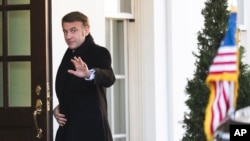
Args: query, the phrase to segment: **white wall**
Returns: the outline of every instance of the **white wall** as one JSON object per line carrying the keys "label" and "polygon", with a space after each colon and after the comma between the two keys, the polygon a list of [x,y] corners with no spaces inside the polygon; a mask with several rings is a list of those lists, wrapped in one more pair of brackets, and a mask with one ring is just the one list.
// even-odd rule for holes
{"label": "white wall", "polygon": [[244,40],[242,44],[246,49],[245,57],[246,56],[244,59],[245,59],[247,64],[250,65],[250,44],[249,40],[250,34],[249,29],[250,31],[250,21],[247,19],[250,19],[250,13],[249,15],[250,11],[250,8],[246,8],[249,7],[250,7],[250,1],[248,0],[246,0],[244,1],[246,6],[244,7],[246,7],[245,14],[246,18],[245,20],[246,24],[245,22],[247,28],[245,32],[246,32],[246,34],[244,38],[243,36],[241,40]]}
{"label": "white wall", "polygon": [[[66,14],[69,12],[74,11],[80,11],[87,15],[89,17],[90,21],[91,29],[91,33],[93,36],[96,43],[104,46],[105,44],[105,31],[104,4],[104,0],[52,0],[52,48],[53,56],[52,54],[53,72],[53,107],[55,107],[58,103],[56,96],[56,94],[54,88],[54,83],[57,70],[65,51],[66,51],[67,47],[66,43],[65,43],[62,31],[61,22],[61,18]],[[58,127],[58,126],[57,122],[54,119],[54,136],[56,132]]]}
{"label": "white wall", "polygon": [[187,111],[188,109],[184,103],[186,99],[185,88],[187,85],[187,78],[192,79],[193,77],[193,73],[196,68],[194,65],[195,59],[191,52],[197,51],[197,32],[200,31],[203,26],[203,16],[201,15],[201,11],[204,6],[205,0],[191,0],[187,1],[183,0],[172,0],[172,11],[170,16],[172,17],[171,22],[171,26],[172,30],[171,35],[172,42],[171,47],[172,52],[168,54],[172,56],[171,64],[172,62],[172,68],[168,68],[172,70],[172,92],[167,95],[173,95],[173,102],[172,100],[173,108],[173,113],[169,113],[169,116],[173,116],[173,120],[174,128],[173,130],[174,134],[173,141],[177,141],[181,139],[183,135],[184,131],[181,123],[184,117],[184,111]]}
{"label": "white wall", "polygon": [[192,52],[197,50],[197,32],[203,27],[203,16],[201,15],[201,11],[204,6],[204,1],[199,1],[193,0],[189,1],[181,0],[160,0],[156,1],[152,0],[146,1],[142,0],[138,0],[135,11],[135,26],[137,26],[139,32],[138,42],[140,42],[138,46],[139,50],[139,76],[141,81],[140,86],[141,91],[142,127],[142,137],[141,141],[177,141],[181,139],[184,132],[181,122],[184,117],[184,111],[187,111],[185,104],[186,97],[185,90],[187,83],[187,78],[191,79],[193,77],[193,73],[196,67],[194,65],[195,59]]}

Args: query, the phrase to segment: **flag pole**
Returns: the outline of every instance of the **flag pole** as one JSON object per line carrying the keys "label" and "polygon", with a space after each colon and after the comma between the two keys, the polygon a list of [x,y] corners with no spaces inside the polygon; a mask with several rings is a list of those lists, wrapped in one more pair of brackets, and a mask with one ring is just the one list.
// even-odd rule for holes
{"label": "flag pole", "polygon": [[[228,113],[229,118],[234,119],[235,107],[235,101],[236,97],[235,92],[235,86],[234,81],[230,81],[231,85],[230,83],[230,87],[231,91],[230,89],[229,105],[230,105]],[[236,9],[234,8],[237,8],[237,0],[229,0],[230,2],[230,12],[232,12]],[[236,47],[238,50],[239,35],[237,26],[237,22],[236,24],[236,38],[235,36]]]}
{"label": "flag pole", "polygon": [[234,103],[235,96],[234,91],[234,81],[230,81],[230,86],[229,84],[230,88],[229,103],[229,107],[230,105],[228,113],[229,118],[233,119],[234,117],[235,108]]}

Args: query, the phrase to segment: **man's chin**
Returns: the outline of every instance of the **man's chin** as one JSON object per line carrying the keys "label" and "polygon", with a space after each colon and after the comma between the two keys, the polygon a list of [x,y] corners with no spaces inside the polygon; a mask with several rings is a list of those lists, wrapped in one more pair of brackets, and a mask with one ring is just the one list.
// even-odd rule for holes
{"label": "man's chin", "polygon": [[69,49],[73,50],[77,48],[76,46],[68,46]]}

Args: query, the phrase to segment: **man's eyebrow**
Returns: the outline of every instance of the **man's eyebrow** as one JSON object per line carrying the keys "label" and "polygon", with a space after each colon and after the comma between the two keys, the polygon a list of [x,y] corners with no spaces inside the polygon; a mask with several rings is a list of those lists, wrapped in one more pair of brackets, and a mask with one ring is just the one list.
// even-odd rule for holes
{"label": "man's eyebrow", "polygon": [[[68,30],[76,29],[79,29],[76,27],[72,27]],[[63,30],[67,30],[68,29],[63,28]]]}
{"label": "man's eyebrow", "polygon": [[76,27],[71,27],[73,28],[69,28],[72,29],[79,29]]}

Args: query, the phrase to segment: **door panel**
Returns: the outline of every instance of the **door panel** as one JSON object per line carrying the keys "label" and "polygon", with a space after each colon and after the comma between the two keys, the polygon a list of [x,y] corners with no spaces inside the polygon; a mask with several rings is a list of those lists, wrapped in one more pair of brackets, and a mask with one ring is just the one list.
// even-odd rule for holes
{"label": "door panel", "polygon": [[8,5],[13,5],[20,4],[18,5],[23,4],[30,4],[30,0],[7,0]]}
{"label": "door panel", "polygon": [[9,82],[8,97],[8,106],[11,107],[31,107],[31,92],[30,94],[31,86],[31,66],[30,62],[26,61],[21,61],[19,62],[9,62],[8,65],[8,72],[9,76],[8,78]]}
{"label": "door panel", "polygon": [[0,63],[0,108],[4,107],[3,106],[3,66],[1,61]]}
{"label": "door panel", "polygon": [[[3,41],[2,32],[0,32],[0,56],[2,56],[2,55],[3,47],[2,49],[3,43],[2,45]],[[0,31],[3,31],[2,25],[3,25],[2,17],[2,13],[0,10]],[[0,3],[0,5],[1,5],[1,4]]]}
{"label": "door panel", "polygon": [[51,138],[49,127],[51,118],[50,113],[50,80],[49,55],[49,21],[49,8],[50,0],[0,0],[0,26],[1,31],[0,36],[0,60],[0,141],[49,141]]}
{"label": "door panel", "polygon": [[[26,140],[28,141],[32,133],[31,134],[31,129],[29,128],[15,129],[17,128],[10,128],[6,129],[0,129],[0,139],[2,141],[2,140],[5,141],[16,141],[16,137],[17,138],[20,140],[24,140],[22,141]],[[7,136],[2,136],[1,134],[3,134]]]}
{"label": "door panel", "polygon": [[30,32],[30,10],[12,10],[7,12],[7,20],[8,32],[7,30],[8,38],[8,43],[7,41],[8,47],[8,54],[9,56],[26,55],[30,55]]}

